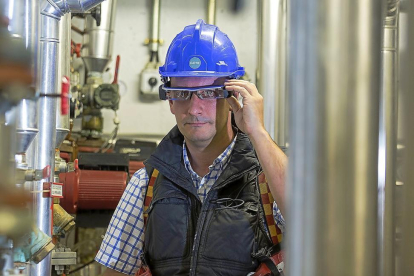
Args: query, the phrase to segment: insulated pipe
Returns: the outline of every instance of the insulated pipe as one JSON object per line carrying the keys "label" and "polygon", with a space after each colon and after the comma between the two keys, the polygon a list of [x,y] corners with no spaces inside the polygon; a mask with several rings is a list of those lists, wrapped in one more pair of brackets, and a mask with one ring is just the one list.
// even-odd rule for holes
{"label": "insulated pipe", "polygon": [[257,75],[258,83],[258,87],[264,98],[264,121],[265,127],[275,141],[282,149],[286,149],[286,104],[287,106],[286,93],[287,47],[286,31],[287,15],[287,0],[260,0],[258,4],[260,23],[259,37],[258,68]]}
{"label": "insulated pipe", "polygon": [[414,275],[414,234],[414,169],[414,130],[412,120],[414,117],[414,79],[412,73],[414,70],[414,27],[414,2],[410,0],[401,1],[401,17],[405,16],[405,27],[401,26],[401,30],[405,30],[405,34],[401,33],[402,38],[405,42],[404,48],[401,52],[401,98],[403,117],[402,124],[405,147],[404,158],[404,181],[402,196],[402,229],[401,256],[401,262],[398,270],[401,276]]}
{"label": "insulated pipe", "polygon": [[394,217],[395,217],[395,207],[396,163],[397,137],[398,91],[397,83],[398,69],[398,40],[399,0],[388,0],[386,15],[383,25],[382,70],[382,82],[380,104],[379,162],[378,167],[378,198],[379,220],[379,237],[378,241],[379,251],[379,276],[391,276],[395,275],[395,234],[396,229]]}
{"label": "insulated pipe", "polygon": [[207,23],[209,24],[216,25],[216,0],[208,0],[208,6],[207,19]]}
{"label": "insulated pipe", "polygon": [[336,275],[371,276],[378,275],[377,258],[377,232],[378,150],[380,79],[381,7],[376,0],[291,0],[289,25],[290,29],[289,77],[290,101],[290,149],[288,199],[288,222],[289,234],[287,238],[287,275],[294,276]]}
{"label": "insulated pipe", "polygon": [[[53,95],[57,93],[61,81],[58,75],[59,47],[59,21],[64,14],[70,12],[84,12],[88,9],[102,2],[104,0],[75,0],[62,1],[60,0],[42,0],[41,5],[41,15],[40,64],[40,97],[38,101],[38,108],[39,112],[38,119],[39,132],[36,146],[35,169],[42,169],[49,165],[52,173],[54,170],[55,146],[56,142],[56,122],[57,100]],[[53,228],[51,207],[53,202],[51,198],[44,198],[39,191],[42,191],[44,182],[53,182],[53,172],[47,179],[34,182],[34,212],[36,225],[45,233],[51,237]],[[37,265],[31,267],[31,275],[42,276],[46,276],[51,275],[51,260],[50,255]]]}

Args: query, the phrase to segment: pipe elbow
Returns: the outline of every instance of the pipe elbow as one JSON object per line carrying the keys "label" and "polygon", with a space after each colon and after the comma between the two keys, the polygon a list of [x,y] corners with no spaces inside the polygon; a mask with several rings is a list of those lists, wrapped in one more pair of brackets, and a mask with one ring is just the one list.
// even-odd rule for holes
{"label": "pipe elbow", "polygon": [[54,2],[59,3],[60,3],[61,7],[65,12],[80,13],[84,13],[94,7],[103,2],[105,0],[53,0]]}
{"label": "pipe elbow", "polygon": [[67,13],[71,12],[74,13],[84,13],[94,7],[103,2],[105,0],[43,0],[43,6],[42,4],[41,14],[60,20],[61,17]]}
{"label": "pipe elbow", "polygon": [[387,3],[386,13],[386,17],[385,20],[388,21],[392,22],[395,24],[396,24],[396,20],[398,15],[399,5],[400,0],[388,0]]}
{"label": "pipe elbow", "polygon": [[41,14],[45,16],[53,18],[57,20],[61,20],[60,19],[64,14],[60,8],[54,1],[50,0],[43,0],[41,8]]}

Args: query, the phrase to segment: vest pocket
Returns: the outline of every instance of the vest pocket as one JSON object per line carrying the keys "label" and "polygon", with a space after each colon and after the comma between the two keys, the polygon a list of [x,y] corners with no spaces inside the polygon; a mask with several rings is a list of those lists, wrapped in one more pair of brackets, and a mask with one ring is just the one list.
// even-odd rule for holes
{"label": "vest pocket", "polygon": [[148,216],[147,225],[145,231],[145,240],[146,256],[150,262],[157,261],[162,261],[170,259],[182,258],[186,257],[189,253],[188,225],[189,223],[189,203],[186,198],[180,195],[172,195],[172,197],[165,197],[153,200],[148,210]]}
{"label": "vest pocket", "polygon": [[256,250],[255,233],[255,229],[257,225],[257,213],[250,208],[244,209],[218,209],[214,210],[207,230],[206,237],[204,242],[202,255],[207,259],[216,260],[220,263],[224,261],[233,262],[233,265],[251,266],[253,261],[253,260],[250,254]]}

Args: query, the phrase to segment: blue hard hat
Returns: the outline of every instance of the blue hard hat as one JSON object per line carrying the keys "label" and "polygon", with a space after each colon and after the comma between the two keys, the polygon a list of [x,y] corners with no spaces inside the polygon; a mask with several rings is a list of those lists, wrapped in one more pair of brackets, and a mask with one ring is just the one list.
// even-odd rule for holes
{"label": "blue hard hat", "polygon": [[167,54],[165,64],[159,68],[159,73],[164,80],[170,77],[223,77],[238,78],[244,75],[244,68],[239,65],[236,51],[234,46],[228,36],[219,30],[217,26],[204,23],[200,18],[195,25],[186,26],[183,31],[176,36],[170,45]]}

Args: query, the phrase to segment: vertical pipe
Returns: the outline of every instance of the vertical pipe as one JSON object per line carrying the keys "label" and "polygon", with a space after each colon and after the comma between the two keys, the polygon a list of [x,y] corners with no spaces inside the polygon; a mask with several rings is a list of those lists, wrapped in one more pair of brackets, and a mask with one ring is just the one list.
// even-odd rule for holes
{"label": "vertical pipe", "polygon": [[[38,113],[38,122],[39,130],[38,137],[37,154],[35,160],[35,169],[42,169],[49,165],[52,173],[54,171],[54,164],[56,137],[56,124],[57,98],[46,96],[52,94],[56,94],[58,90],[58,72],[57,68],[58,64],[59,44],[59,20],[49,16],[44,13],[46,7],[49,7],[49,3],[45,0],[43,0],[42,4],[40,48],[40,60],[41,65],[40,72],[40,93],[44,96],[40,96],[37,107]],[[35,222],[39,229],[49,236],[52,236],[52,211],[51,213],[52,202],[52,198],[43,197],[41,193],[34,193],[33,208],[34,212]],[[51,256],[49,255],[38,264],[32,267],[32,275],[41,276],[51,276]],[[41,181],[34,182],[34,191],[42,191],[44,182],[53,182],[53,173],[48,178]]]}
{"label": "vertical pipe", "polygon": [[[50,165],[50,171],[54,172],[54,165],[56,138],[56,124],[57,98],[52,96],[59,91],[59,86],[61,82],[58,75],[59,47],[59,21],[64,14],[71,11],[76,12],[84,12],[88,9],[101,3],[104,0],[79,0],[75,1],[45,0],[41,0],[40,5],[40,22],[41,32],[40,37],[39,70],[39,88],[40,96],[37,104],[39,133],[36,139],[34,165],[35,169],[42,169]],[[39,229],[49,236],[52,235],[53,218],[52,213],[52,202],[51,198],[44,198],[39,191],[42,191],[44,183],[53,181],[53,173],[46,179],[34,182],[33,189],[35,192],[33,198],[33,207],[35,222]],[[49,255],[38,264],[31,266],[31,275],[40,276],[51,276],[51,256]]]}
{"label": "vertical pipe", "polygon": [[274,112],[275,108],[274,106],[277,87],[276,77],[277,75],[276,65],[278,62],[276,52],[277,54],[277,37],[278,16],[281,14],[277,11],[280,7],[280,1],[266,0],[258,0],[260,14],[259,45],[258,70],[257,74],[258,84],[258,88],[264,99],[264,123],[266,129],[273,139],[275,139],[274,135],[275,131],[275,119]]}
{"label": "vertical pipe", "polygon": [[395,211],[395,204],[394,199],[395,195],[396,173],[397,125],[397,113],[398,95],[397,91],[398,61],[398,55],[397,51],[398,47],[398,9],[399,1],[393,0],[388,0],[386,16],[383,24],[382,71],[382,82],[380,104],[380,133],[379,138],[378,193],[379,225],[378,239],[379,253],[379,275],[384,276],[395,276],[395,222],[394,217]]}
{"label": "vertical pipe", "polygon": [[210,24],[215,25],[216,23],[216,0],[208,0],[207,18],[207,23]]}
{"label": "vertical pipe", "polygon": [[[70,73],[70,59],[71,27],[71,14],[69,13],[63,16],[60,21],[59,24],[60,33],[59,38],[59,61],[57,70],[59,70],[57,74],[59,83],[61,83],[63,76],[69,77]],[[66,136],[69,132],[69,114],[63,115],[61,113],[61,102],[59,99],[57,104],[56,123],[56,143],[55,147],[59,148]],[[58,85],[58,93],[61,94],[61,85]],[[65,101],[69,102],[68,97]]]}
{"label": "vertical pipe", "polygon": [[405,42],[405,47],[401,54],[401,92],[402,104],[401,108],[403,113],[402,124],[405,147],[404,158],[404,179],[402,205],[402,232],[401,255],[401,263],[399,267],[400,275],[404,276],[409,275],[414,275],[414,234],[414,169],[414,130],[412,120],[414,117],[414,95],[413,91],[414,85],[414,79],[412,73],[414,70],[414,27],[414,2],[410,0],[401,1],[401,13],[404,13],[406,22],[404,30],[407,31],[402,35]]}
{"label": "vertical pipe", "polygon": [[257,73],[258,87],[265,100],[264,113],[264,120],[265,126],[268,131],[277,144],[285,151],[286,145],[286,127],[287,123],[286,116],[287,92],[287,0],[260,0],[258,3],[260,25],[259,34],[258,69]]}
{"label": "vertical pipe", "polygon": [[274,130],[274,139],[281,149],[285,150],[287,146],[287,103],[288,105],[287,96],[287,58],[288,54],[287,49],[287,0],[279,0],[277,31],[277,37],[276,58],[277,62],[276,67],[276,77],[275,75],[276,85],[275,95],[274,122],[275,125]]}
{"label": "vertical pipe", "polygon": [[151,35],[150,42],[150,51],[153,53],[158,53],[159,41],[159,36],[160,16],[160,1],[162,0],[153,0],[152,13]]}
{"label": "vertical pipe", "polygon": [[378,140],[380,79],[381,7],[375,0],[291,0],[290,17],[289,90],[290,106],[290,164],[288,192],[289,209],[288,220],[290,222],[288,240],[288,275],[299,276],[335,275],[372,276],[377,275],[377,240]]}

